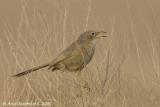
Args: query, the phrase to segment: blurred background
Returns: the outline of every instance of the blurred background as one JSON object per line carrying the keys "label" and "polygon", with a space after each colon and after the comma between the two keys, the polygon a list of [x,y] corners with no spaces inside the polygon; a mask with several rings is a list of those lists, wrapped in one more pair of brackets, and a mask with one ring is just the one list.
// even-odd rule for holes
{"label": "blurred background", "polygon": [[[160,103],[160,36],[160,4],[159,0],[68,0],[70,1],[62,0],[0,0],[0,80],[0,102],[2,106],[4,102],[49,102],[51,103],[50,107],[132,107],[159,107]],[[100,39],[97,43],[95,56],[89,65],[81,72],[79,77],[76,73],[63,72],[53,72],[43,69],[26,76],[18,78],[12,78],[11,75],[18,73],[35,66],[50,62],[55,57],[75,40],[76,40],[79,35],[86,30],[103,30],[107,32],[108,38]],[[80,86],[78,80],[82,84]]]}

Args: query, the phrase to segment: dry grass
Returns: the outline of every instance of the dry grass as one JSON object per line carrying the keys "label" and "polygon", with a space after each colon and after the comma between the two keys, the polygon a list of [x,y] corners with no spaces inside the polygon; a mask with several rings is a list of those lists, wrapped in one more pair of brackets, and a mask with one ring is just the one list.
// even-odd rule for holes
{"label": "dry grass", "polygon": [[[132,1],[128,0],[118,1],[107,1],[103,0],[101,4],[98,1],[92,0],[73,1],[67,2],[63,0],[49,0],[41,2],[37,1],[24,0],[15,2],[19,3],[20,9],[17,19],[16,25],[9,23],[4,17],[0,17],[0,35],[0,52],[1,50],[0,59],[1,63],[0,68],[1,75],[0,102],[2,106],[4,102],[14,102],[12,103],[21,102],[49,102],[52,104],[46,107],[159,107],[160,103],[160,64],[159,62],[160,58],[159,19],[160,15],[155,11],[158,7],[152,5],[157,3],[148,0]],[[77,38],[80,33],[89,29],[104,30],[109,32],[110,37],[106,39],[98,41],[95,57],[92,61],[81,73],[58,72],[51,72],[43,69],[25,77],[17,78],[11,78],[10,76],[34,66],[48,63],[73,41]],[[5,105],[10,107],[14,105]],[[35,107],[33,104],[29,107]],[[15,11],[14,8],[10,7]],[[83,6],[80,10],[79,8]]]}

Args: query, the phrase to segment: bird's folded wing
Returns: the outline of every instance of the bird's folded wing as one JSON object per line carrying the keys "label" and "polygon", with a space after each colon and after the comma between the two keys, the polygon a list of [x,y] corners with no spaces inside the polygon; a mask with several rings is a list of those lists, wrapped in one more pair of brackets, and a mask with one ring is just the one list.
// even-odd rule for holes
{"label": "bird's folded wing", "polygon": [[62,55],[64,54],[60,55],[52,61],[49,65],[50,66],[52,66],[65,60],[66,59],[70,58],[72,56],[70,55]]}
{"label": "bird's folded wing", "polygon": [[54,65],[63,61],[69,58],[74,56],[79,55],[81,50],[80,51],[79,45],[78,47],[76,43],[73,43],[72,45],[65,50],[56,58],[52,61],[51,62],[49,65],[49,67],[54,66]]}

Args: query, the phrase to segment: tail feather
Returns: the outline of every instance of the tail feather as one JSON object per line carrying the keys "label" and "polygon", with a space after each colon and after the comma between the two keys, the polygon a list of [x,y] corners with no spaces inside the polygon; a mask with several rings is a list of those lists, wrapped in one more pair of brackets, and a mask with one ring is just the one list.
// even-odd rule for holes
{"label": "tail feather", "polygon": [[24,75],[26,75],[30,73],[38,70],[46,67],[50,65],[49,64],[45,64],[45,65],[38,66],[25,71],[12,76],[13,77],[20,77]]}

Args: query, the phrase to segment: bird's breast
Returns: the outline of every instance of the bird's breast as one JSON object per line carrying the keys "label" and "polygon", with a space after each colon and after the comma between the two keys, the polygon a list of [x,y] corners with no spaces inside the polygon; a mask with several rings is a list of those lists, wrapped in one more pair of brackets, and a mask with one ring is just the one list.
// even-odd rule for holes
{"label": "bird's breast", "polygon": [[84,58],[83,59],[85,64],[88,64],[91,60],[93,57],[95,49],[95,45],[93,43],[92,45],[90,44],[88,45],[86,45],[83,50],[83,56]]}

